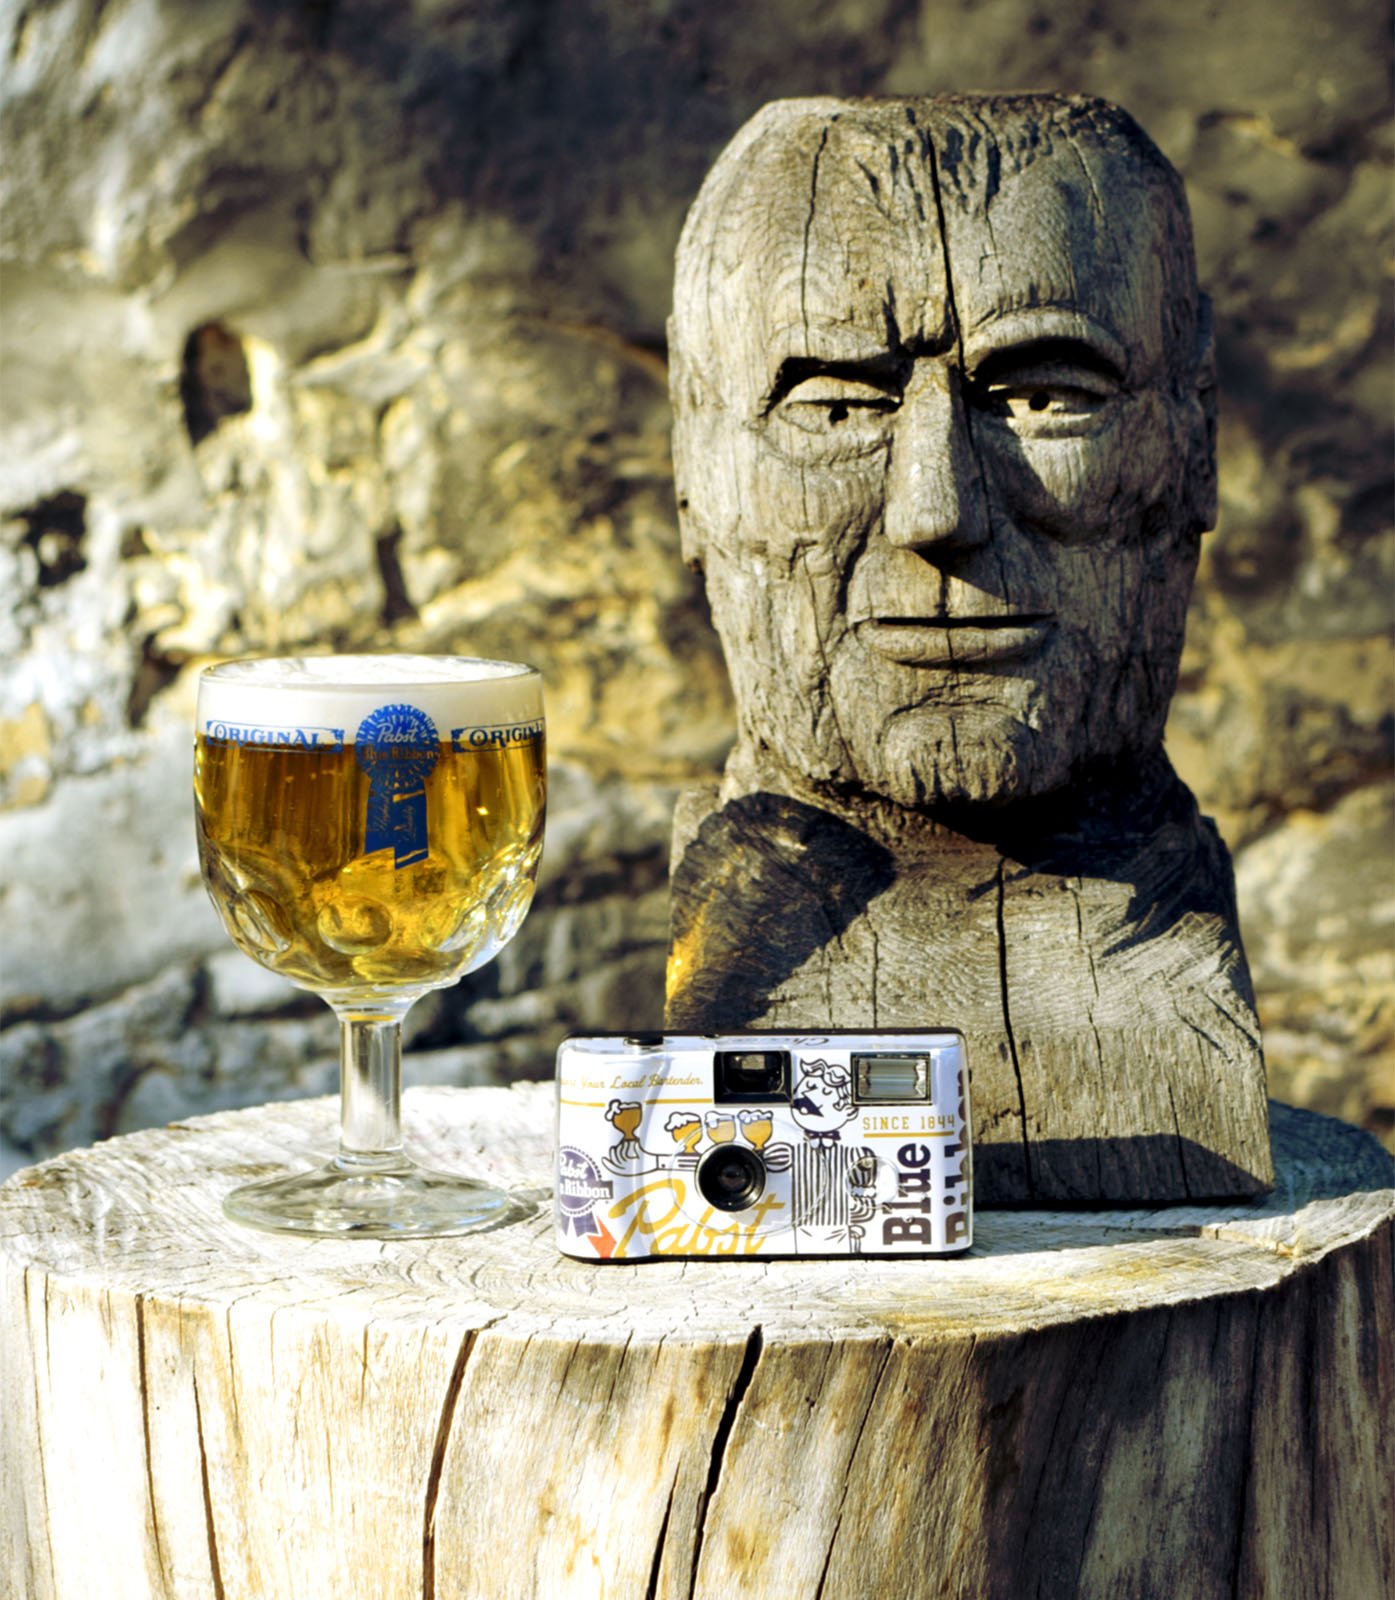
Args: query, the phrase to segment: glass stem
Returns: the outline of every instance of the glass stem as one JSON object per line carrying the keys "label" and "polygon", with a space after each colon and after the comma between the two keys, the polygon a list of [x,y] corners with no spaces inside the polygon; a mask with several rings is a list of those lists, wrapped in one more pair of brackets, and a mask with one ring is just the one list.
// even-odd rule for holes
{"label": "glass stem", "polygon": [[400,1118],[401,1084],[401,1024],[408,1005],[397,1008],[339,1010],[341,1030],[341,1108],[340,1161],[358,1165],[400,1157],[402,1146]]}

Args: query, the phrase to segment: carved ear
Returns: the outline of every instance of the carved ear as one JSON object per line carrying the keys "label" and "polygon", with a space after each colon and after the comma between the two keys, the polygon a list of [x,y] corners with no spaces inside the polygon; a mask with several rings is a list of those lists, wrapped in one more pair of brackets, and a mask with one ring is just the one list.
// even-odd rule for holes
{"label": "carved ear", "polygon": [[690,413],[686,414],[676,407],[672,432],[672,449],[675,491],[682,560],[695,572],[702,573],[706,542],[699,520],[693,509],[689,492],[693,453],[690,442],[693,420]]}
{"label": "carved ear", "polygon": [[695,465],[691,436],[695,420],[696,395],[693,391],[698,381],[691,364],[676,341],[674,319],[670,318],[667,325],[669,356],[669,383],[673,422],[671,436],[671,447],[682,560],[696,572],[702,572],[705,541],[691,503],[692,472]]}
{"label": "carved ear", "polygon": [[1193,374],[1192,388],[1199,412],[1190,443],[1187,472],[1189,505],[1194,525],[1202,533],[1215,527],[1217,515],[1217,379],[1212,307],[1209,296],[1203,293],[1198,296],[1196,335],[1191,369]]}

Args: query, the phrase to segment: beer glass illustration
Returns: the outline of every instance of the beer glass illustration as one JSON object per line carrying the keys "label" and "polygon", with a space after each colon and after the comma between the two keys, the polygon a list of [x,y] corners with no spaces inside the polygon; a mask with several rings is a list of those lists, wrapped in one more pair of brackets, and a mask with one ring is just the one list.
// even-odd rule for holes
{"label": "beer glass illustration", "polygon": [[768,1108],[758,1110],[741,1109],[738,1113],[742,1132],[747,1141],[758,1151],[762,1151],[772,1136],[773,1130],[772,1111]]}
{"label": "beer glass illustration", "polygon": [[604,1115],[619,1135],[619,1139],[608,1154],[606,1160],[611,1169],[618,1172],[631,1170],[645,1163],[645,1151],[635,1135],[643,1116],[643,1106],[638,1102],[623,1102],[618,1099],[611,1099]]}
{"label": "beer glass illustration", "polygon": [[693,1111],[671,1112],[664,1124],[675,1144],[679,1145],[685,1154],[691,1154],[696,1148],[702,1138],[702,1122],[698,1114]]}
{"label": "beer glass illustration", "polygon": [[400,1127],[401,1021],[416,999],[485,964],[514,936],[531,902],[542,845],[546,785],[541,679],[532,667],[458,657],[346,656],[231,662],[205,670],[200,679],[195,747],[196,824],[204,882],[230,936],[247,955],[329,1002],[342,1025],[339,1151],[320,1169],[243,1186],[227,1196],[225,1212],[238,1221],[277,1232],[395,1237],[464,1233],[507,1219],[513,1205],[505,1193],[471,1178],[430,1171],[404,1155]]}
{"label": "beer glass illustration", "polygon": [[643,1117],[643,1106],[638,1102],[622,1102],[613,1099],[607,1108],[606,1117],[619,1132],[624,1142],[633,1142],[636,1131]]}
{"label": "beer glass illustration", "polygon": [[707,1111],[706,1123],[709,1139],[715,1144],[731,1142],[735,1139],[736,1129],[735,1115],[730,1111]]}

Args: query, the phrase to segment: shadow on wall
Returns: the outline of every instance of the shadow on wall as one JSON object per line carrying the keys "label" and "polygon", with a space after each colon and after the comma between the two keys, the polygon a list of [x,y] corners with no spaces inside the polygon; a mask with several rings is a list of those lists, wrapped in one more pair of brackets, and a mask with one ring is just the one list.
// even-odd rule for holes
{"label": "shadow on wall", "polygon": [[[316,190],[334,181],[334,151],[306,146],[294,153],[316,216],[305,241],[308,251],[373,255],[412,249],[413,196],[429,192],[436,208],[462,202],[473,216],[497,215],[535,241],[541,290],[551,283],[573,308],[592,311],[617,333],[661,351],[674,247],[686,208],[717,151],[760,103],[786,94],[878,92],[895,60],[913,46],[919,8],[897,0],[850,7],[713,7],[692,1],[637,7],[596,0],[500,0],[430,13],[329,0],[286,7],[256,0],[248,7],[259,53],[287,58],[287,93],[324,106],[345,141],[372,145],[374,193],[343,196],[344,208],[324,207]],[[393,192],[393,167],[412,173],[411,187]]]}

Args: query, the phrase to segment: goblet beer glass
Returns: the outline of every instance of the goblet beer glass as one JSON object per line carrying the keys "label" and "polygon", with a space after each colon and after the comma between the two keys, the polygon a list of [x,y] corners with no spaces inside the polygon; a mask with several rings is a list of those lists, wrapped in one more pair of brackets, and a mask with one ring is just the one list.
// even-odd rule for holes
{"label": "goblet beer glass", "polygon": [[224,1208],[234,1220],[275,1231],[384,1237],[463,1233],[505,1220],[513,1205],[506,1194],[470,1178],[429,1171],[405,1157],[400,1132],[401,1021],[415,999],[486,963],[515,934],[532,900],[546,808],[541,676],[527,666],[457,657],[334,656],[230,662],[204,671],[199,684],[195,760],[196,819],[204,882],[232,940],[254,960],[327,1000],[341,1023],[341,1129],[339,1151],[322,1169],[239,1187]]}

